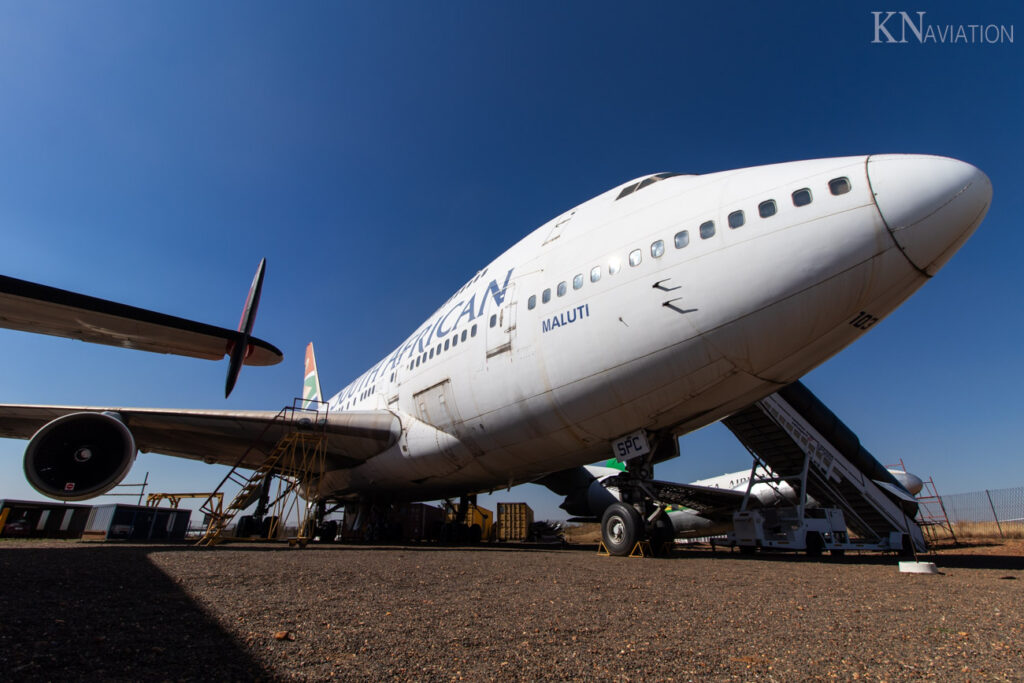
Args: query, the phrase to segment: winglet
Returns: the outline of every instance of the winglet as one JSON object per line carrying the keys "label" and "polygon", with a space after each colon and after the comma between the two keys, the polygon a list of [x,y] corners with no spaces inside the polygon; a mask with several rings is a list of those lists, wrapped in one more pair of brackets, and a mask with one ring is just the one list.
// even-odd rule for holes
{"label": "winglet", "polygon": [[245,359],[252,352],[249,341],[258,307],[265,272],[266,258],[260,260],[260,262],[250,288],[239,324],[237,337],[232,341],[228,343],[228,351],[230,358],[225,390],[225,399],[229,396],[234,387]]}
{"label": "winglet", "polygon": [[313,403],[322,401],[321,385],[319,381],[313,344],[311,341],[306,348],[304,368],[304,377],[301,408],[305,410],[313,407]]}

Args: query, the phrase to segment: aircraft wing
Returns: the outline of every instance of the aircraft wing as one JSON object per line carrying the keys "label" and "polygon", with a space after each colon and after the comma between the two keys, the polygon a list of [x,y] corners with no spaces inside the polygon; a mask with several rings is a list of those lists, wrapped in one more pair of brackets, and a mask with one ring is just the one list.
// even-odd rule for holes
{"label": "aircraft wing", "polygon": [[[115,412],[131,432],[140,451],[153,452],[234,466],[244,456],[241,465],[252,468],[258,466],[285,432],[296,427],[272,411],[179,410],[97,407],[0,405],[0,437],[27,439],[47,423],[64,415],[87,412]],[[399,417],[387,410],[375,410],[325,414],[309,413],[312,423],[306,427],[308,431],[323,430],[327,437],[327,464],[329,469],[350,467],[366,460],[393,445],[401,433]],[[301,418],[306,414],[297,410],[294,417]]]}
{"label": "aircraft wing", "polygon": [[[232,346],[239,338],[239,332],[165,314],[10,277],[0,275],[0,327],[71,338],[89,342],[154,352],[217,360],[229,354]],[[248,336],[248,354],[244,361],[246,365],[264,366],[276,364],[284,358],[282,352],[264,340]]]}

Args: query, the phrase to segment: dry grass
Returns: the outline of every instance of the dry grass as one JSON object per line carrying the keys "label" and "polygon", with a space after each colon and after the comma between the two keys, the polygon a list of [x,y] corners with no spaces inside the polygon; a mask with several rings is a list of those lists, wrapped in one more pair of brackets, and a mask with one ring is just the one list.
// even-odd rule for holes
{"label": "dry grass", "polygon": [[[1024,523],[1018,522],[1009,522],[998,525],[994,522],[959,522],[953,524],[953,531],[958,539],[986,540],[1001,539],[1024,539]],[[944,527],[935,526],[930,529],[936,539],[941,540],[949,538],[949,532]]]}
{"label": "dry grass", "polygon": [[601,539],[601,531],[599,523],[581,523],[579,524],[566,524],[564,530],[564,534],[566,542],[574,544],[586,545],[599,543]]}

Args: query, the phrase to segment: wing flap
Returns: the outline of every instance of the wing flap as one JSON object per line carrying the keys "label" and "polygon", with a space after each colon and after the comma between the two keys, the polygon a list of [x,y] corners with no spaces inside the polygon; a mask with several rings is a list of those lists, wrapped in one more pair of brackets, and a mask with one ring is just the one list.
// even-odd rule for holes
{"label": "wing flap", "polygon": [[[76,412],[116,412],[132,433],[140,450],[216,463],[233,465],[244,456],[243,466],[257,467],[285,433],[291,429],[322,430],[327,439],[326,449],[329,468],[346,468],[365,461],[392,446],[401,434],[401,423],[395,414],[385,410],[324,414],[309,413],[309,423],[290,423],[272,411],[175,410],[99,407],[0,405],[0,437],[26,439],[51,420]],[[304,416],[301,411],[295,414],[298,419]]]}

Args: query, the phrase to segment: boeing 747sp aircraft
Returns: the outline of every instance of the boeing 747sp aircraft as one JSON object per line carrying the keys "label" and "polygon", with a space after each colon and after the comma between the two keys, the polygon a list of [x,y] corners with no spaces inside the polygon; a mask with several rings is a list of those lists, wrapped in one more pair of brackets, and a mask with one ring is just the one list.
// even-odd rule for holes
{"label": "boeing 747sp aircraft", "polygon": [[[328,500],[362,506],[458,496],[537,480],[615,455],[626,462],[627,475],[617,478],[622,501],[605,512],[605,536],[617,553],[655,529],[658,505],[645,492],[655,463],[678,455],[677,436],[729,416],[785,387],[859,338],[937,273],[982,222],[993,193],[988,178],[974,166],[954,159],[920,155],[871,155],[792,162],[699,175],[657,173],[617,186],[543,224],[479,271],[399,346],[336,395],[317,417],[328,435],[326,474],[304,484]],[[29,482],[41,493],[58,499],[77,500],[101,494],[123,479],[139,450],[256,468],[283,433],[275,412],[0,405],[0,436],[30,439],[23,462]]]}

